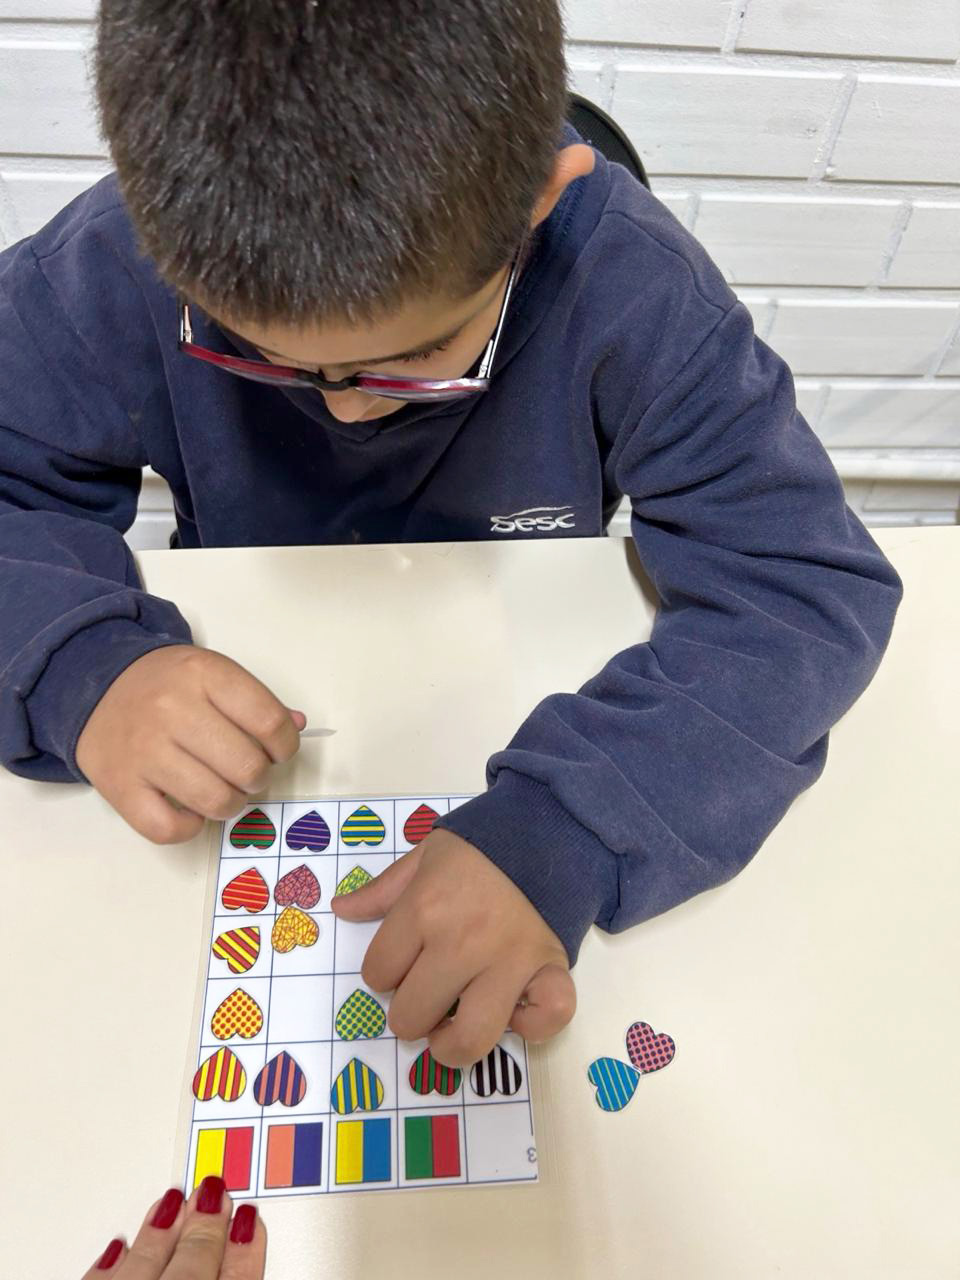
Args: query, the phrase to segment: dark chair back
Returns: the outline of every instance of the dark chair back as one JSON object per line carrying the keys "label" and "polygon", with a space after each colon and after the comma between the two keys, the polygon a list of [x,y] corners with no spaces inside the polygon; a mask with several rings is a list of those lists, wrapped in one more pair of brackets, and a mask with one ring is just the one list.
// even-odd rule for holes
{"label": "dark chair back", "polygon": [[569,121],[582,137],[604,155],[608,161],[622,164],[649,190],[650,184],[644,167],[636,150],[620,126],[603,110],[579,94],[570,94]]}

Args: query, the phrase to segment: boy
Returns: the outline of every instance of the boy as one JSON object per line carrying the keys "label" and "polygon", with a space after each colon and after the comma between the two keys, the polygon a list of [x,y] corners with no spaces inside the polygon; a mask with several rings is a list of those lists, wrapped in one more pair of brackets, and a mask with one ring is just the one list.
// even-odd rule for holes
{"label": "boy", "polygon": [[548,697],[489,764],[489,791],[455,812],[413,853],[336,909],[346,919],[386,917],[367,954],[363,976],[376,990],[396,989],[390,1023],[403,1039],[427,1035],[440,1060],[462,1066],[484,1055],[508,1023],[532,1040],[554,1034],[574,1012],[569,968],[590,923],[622,930],[736,874],[824,764],[828,730],[870,681],[888,640],[901,589],[898,578],[851,512],[823,449],[797,412],[789,369],[753,334],[750,319],[698,244],[624,169],[609,165],[565,126],[565,72],[558,0],[399,0],[343,6],[323,0],[103,0],[99,24],[97,97],[117,171],[0,259],[0,424],[4,625],[0,750],[8,767],[30,778],[87,779],[148,839],[174,842],[237,810],[296,749],[303,718],[226,657],[195,648],[175,606],[144,594],[121,535],[134,518],[141,466],[150,462],[172,485],[182,547],[601,535],[624,493],[632,500],[634,540],[663,602],[651,640],[615,657],[579,694]]}

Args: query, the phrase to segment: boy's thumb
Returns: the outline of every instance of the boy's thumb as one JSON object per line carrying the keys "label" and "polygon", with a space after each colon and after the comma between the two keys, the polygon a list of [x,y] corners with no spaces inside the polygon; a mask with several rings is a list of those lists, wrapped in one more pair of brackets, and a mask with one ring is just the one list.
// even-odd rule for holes
{"label": "boy's thumb", "polygon": [[347,894],[333,896],[330,907],[340,919],[357,922],[371,921],[384,917],[403,893],[417,871],[422,857],[422,846],[419,846],[400,858],[368,884]]}

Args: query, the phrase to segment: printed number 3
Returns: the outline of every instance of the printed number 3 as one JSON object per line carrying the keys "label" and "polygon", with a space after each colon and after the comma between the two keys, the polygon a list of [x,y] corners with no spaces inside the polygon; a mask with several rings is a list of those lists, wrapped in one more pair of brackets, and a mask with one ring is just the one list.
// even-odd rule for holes
{"label": "printed number 3", "polygon": [[537,1163],[537,1152],[535,1147],[529,1147],[527,1150],[527,1158],[529,1163]]}

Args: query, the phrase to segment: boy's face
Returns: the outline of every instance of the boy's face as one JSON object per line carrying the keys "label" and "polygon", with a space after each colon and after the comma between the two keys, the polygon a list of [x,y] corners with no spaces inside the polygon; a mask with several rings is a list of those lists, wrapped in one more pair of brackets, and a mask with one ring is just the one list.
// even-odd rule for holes
{"label": "boy's face", "polygon": [[[289,327],[278,323],[253,325],[221,315],[218,321],[227,329],[260,350],[269,362],[317,371],[332,382],[364,371],[434,379],[455,379],[467,375],[480,358],[495,329],[510,271],[509,264],[478,292],[460,300],[436,299],[409,304],[392,318],[359,329],[331,324],[322,328]],[[531,229],[548,217],[571,181],[592,172],[595,160],[592,148],[578,143],[558,151],[555,169],[537,204],[531,222]],[[404,402],[380,397],[356,388],[340,392],[321,392],[332,415],[345,423],[386,418],[404,407]]]}
{"label": "boy's face", "polygon": [[[363,372],[435,379],[455,379],[467,374],[483,354],[496,326],[509,274],[508,266],[478,292],[458,301],[436,300],[410,304],[391,319],[357,328],[334,325],[319,328],[289,327],[277,323],[257,325],[221,318],[222,326],[258,349],[272,363],[318,371],[331,382]],[[332,416],[347,423],[383,418],[405,407],[404,402],[381,397],[357,388],[339,392],[320,391]]]}

